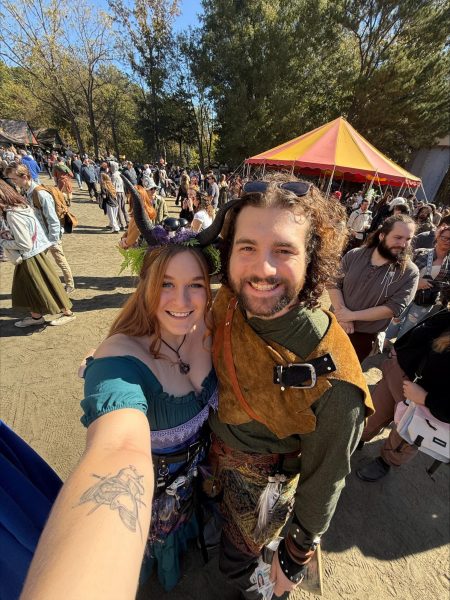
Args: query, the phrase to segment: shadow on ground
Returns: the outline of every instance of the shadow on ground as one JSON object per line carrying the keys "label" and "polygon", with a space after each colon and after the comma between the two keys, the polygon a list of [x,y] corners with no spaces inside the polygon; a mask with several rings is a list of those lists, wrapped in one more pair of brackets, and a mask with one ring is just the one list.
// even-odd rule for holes
{"label": "shadow on ground", "polygon": [[136,287],[137,283],[137,277],[129,276],[123,275],[125,276],[109,277],[100,277],[74,276],[75,286],[76,289],[85,290],[89,289],[105,291],[119,289],[127,288],[133,291]]}

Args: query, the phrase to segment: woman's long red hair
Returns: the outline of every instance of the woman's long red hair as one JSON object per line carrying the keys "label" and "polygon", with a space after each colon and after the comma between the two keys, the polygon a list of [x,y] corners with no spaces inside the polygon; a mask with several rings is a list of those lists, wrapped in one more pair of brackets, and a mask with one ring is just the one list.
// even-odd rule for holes
{"label": "woman's long red hair", "polygon": [[[145,210],[150,220],[155,221],[156,217],[156,211],[151,202],[146,190],[143,186],[137,185],[135,187],[141,198],[143,202]],[[127,197],[129,204],[129,214],[133,217],[133,204],[131,192],[127,192]]]}

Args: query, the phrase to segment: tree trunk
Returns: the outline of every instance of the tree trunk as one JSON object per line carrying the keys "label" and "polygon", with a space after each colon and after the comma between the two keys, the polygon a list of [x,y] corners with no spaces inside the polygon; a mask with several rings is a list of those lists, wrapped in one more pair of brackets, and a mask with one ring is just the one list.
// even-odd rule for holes
{"label": "tree trunk", "polygon": [[70,117],[70,123],[72,131],[77,143],[78,149],[80,156],[84,154],[85,150],[80,131],[77,123],[74,117]]}
{"label": "tree trunk", "polygon": [[111,121],[111,129],[113,142],[115,153],[117,160],[119,160],[119,146],[118,142],[116,129],[115,124],[115,119]]}

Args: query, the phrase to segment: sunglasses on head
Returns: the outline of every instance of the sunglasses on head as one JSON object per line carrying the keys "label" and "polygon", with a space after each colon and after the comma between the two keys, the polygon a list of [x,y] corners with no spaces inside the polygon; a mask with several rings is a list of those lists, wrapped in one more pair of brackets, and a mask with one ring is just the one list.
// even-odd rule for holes
{"label": "sunglasses on head", "polygon": [[[293,193],[299,197],[305,196],[310,190],[313,184],[299,181],[293,181],[291,182],[286,182],[278,185],[280,188]],[[268,190],[269,182],[259,180],[257,181],[249,181],[243,185],[243,193],[259,193],[263,194]]]}

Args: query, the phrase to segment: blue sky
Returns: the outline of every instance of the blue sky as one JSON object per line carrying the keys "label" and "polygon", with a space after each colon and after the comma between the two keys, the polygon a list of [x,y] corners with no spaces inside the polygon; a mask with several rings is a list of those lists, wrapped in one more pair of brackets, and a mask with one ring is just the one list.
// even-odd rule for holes
{"label": "blue sky", "polygon": [[[174,28],[176,32],[180,31],[190,26],[198,26],[198,14],[202,13],[203,11],[201,4],[201,0],[180,0],[180,14],[175,21]],[[107,0],[93,0],[90,4],[104,10],[108,10]]]}
{"label": "blue sky", "polygon": [[202,13],[203,11],[201,4],[201,0],[181,0],[180,5],[180,9],[181,13],[179,17],[177,17],[174,28],[177,32],[181,30],[190,26],[198,26],[198,14]]}

